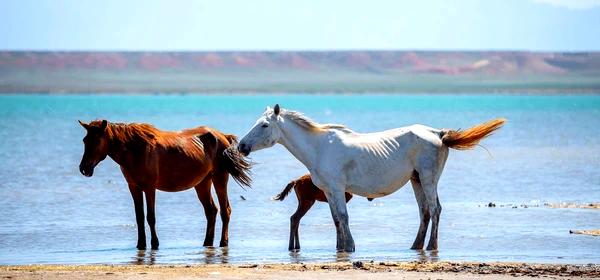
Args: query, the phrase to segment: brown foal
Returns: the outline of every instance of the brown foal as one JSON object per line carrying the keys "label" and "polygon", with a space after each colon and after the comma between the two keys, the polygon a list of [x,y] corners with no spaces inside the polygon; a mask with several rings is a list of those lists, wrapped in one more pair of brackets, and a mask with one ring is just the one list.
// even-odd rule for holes
{"label": "brown foal", "polygon": [[[228,246],[228,227],[231,213],[231,209],[227,193],[227,185],[230,174],[240,185],[249,186],[251,182],[249,174],[251,165],[234,148],[236,136],[222,133],[214,129],[204,126],[177,132],[162,131],[148,124],[137,123],[129,124],[113,123],[103,120],[89,123],[79,122],[88,132],[83,140],[85,148],[79,168],[84,176],[91,177],[96,165],[108,156],[118,164],[128,184],[134,203],[138,235],[137,248],[141,250],[146,249],[146,240],[144,218],[146,218],[151,232],[151,249],[158,249],[159,243],[155,228],[155,193],[157,189],[168,192],[178,192],[194,187],[198,197],[203,206],[207,221],[206,235],[204,241],[204,246],[213,246],[217,209],[211,195],[211,184],[214,186],[221,210],[222,229],[220,246]],[[144,217],[144,196],[145,194],[147,216]]]}
{"label": "brown foal", "polygon": [[[290,226],[290,233],[288,250],[292,251],[300,249],[299,236],[299,226],[301,218],[307,213],[310,208],[314,205],[315,201],[326,202],[328,201],[323,191],[314,185],[311,180],[310,174],[306,174],[297,179],[292,181],[277,195],[272,199],[276,200],[283,201],[293,188],[296,194],[298,201],[298,206],[296,211],[290,218],[291,225]],[[351,193],[346,192],[345,195],[346,203],[353,197]]]}

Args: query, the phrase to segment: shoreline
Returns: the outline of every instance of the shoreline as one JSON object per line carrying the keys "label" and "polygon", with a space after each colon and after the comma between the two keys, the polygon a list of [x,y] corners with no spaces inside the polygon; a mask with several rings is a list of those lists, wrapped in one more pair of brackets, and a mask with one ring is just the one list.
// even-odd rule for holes
{"label": "shoreline", "polygon": [[192,277],[196,278],[253,279],[312,279],[320,277],[339,279],[387,279],[391,278],[406,279],[471,279],[475,278],[496,279],[512,279],[516,277],[551,277],[555,279],[590,278],[600,278],[600,264],[575,265],[569,264],[536,264],[512,262],[451,262],[447,261],[433,262],[368,262],[357,261],[353,262],[311,263],[285,264],[281,263],[269,264],[248,264],[166,265],[122,265],[118,264],[80,265],[12,265],[6,266],[0,265],[0,279],[138,279],[167,278],[183,279]]}
{"label": "shoreline", "polygon": [[0,96],[31,96],[35,95],[54,96],[86,96],[99,95],[114,96],[119,95],[142,96],[199,96],[203,95],[218,96],[250,96],[265,95],[269,96],[288,95],[332,95],[336,96],[357,95],[391,96],[396,95],[421,96],[432,95],[432,96],[455,95],[467,96],[488,95],[527,96],[574,96],[578,95],[587,96],[595,96],[600,95],[600,89],[574,90],[555,89],[533,90],[523,90],[497,91],[493,90],[475,91],[466,90],[462,91],[404,91],[400,90],[394,91],[292,91],[279,91],[273,90],[259,91],[251,90],[253,91],[234,90],[228,91],[219,90],[215,91],[211,90],[187,91],[155,91],[151,90],[131,91],[64,91],[60,90],[54,91],[0,91]]}

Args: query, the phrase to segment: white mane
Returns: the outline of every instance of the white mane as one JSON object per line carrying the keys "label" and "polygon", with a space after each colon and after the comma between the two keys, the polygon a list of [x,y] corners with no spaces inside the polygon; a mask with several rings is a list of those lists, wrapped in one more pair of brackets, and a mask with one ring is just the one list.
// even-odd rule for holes
{"label": "white mane", "polygon": [[299,112],[295,111],[287,110],[281,110],[280,116],[285,118],[295,123],[311,132],[315,133],[324,132],[330,129],[334,129],[346,132],[354,132],[344,125],[338,124],[321,124],[314,121],[303,114]]}

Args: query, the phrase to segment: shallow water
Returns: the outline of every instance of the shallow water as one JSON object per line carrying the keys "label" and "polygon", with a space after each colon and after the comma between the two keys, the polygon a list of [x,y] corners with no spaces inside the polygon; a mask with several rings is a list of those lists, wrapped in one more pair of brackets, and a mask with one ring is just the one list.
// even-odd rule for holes
{"label": "shallow water", "polygon": [[[0,97],[0,218],[0,264],[49,263],[178,263],[306,262],[345,260],[420,260],[518,261],[555,263],[600,263],[600,237],[568,234],[570,229],[594,229],[600,227],[600,211],[587,209],[484,207],[489,201],[498,204],[537,204],[563,202],[587,203],[600,201],[600,96],[432,95],[209,95],[83,95],[79,96],[15,95]],[[435,127],[466,128],[491,118],[506,117],[509,121],[503,129],[483,143],[490,153],[480,148],[468,152],[451,151],[439,188],[442,211],[438,254],[409,250],[418,228],[418,212],[411,186],[406,187],[389,196],[371,201],[356,196],[349,204],[350,222],[357,250],[354,254],[336,254],[334,229],[327,204],[317,203],[302,221],[300,229],[302,252],[288,253],[289,216],[295,211],[296,200],[293,194],[282,203],[270,200],[290,181],[305,173],[306,169],[281,146],[252,154],[255,163],[253,188],[245,191],[231,181],[229,189],[233,212],[230,228],[230,245],[228,249],[202,247],[205,225],[204,214],[193,190],[177,193],[157,193],[157,227],[161,245],[158,251],[137,251],[134,213],[129,192],[117,165],[109,159],[100,164],[91,179],[78,174],[78,165],[83,149],[84,130],[75,121],[102,118],[123,122],[150,122],[163,129],[175,130],[200,125],[208,125],[229,133],[243,135],[267,105],[275,104],[301,111],[319,122],[342,123],[361,133],[419,123]],[[221,229],[217,221],[217,236]]]}

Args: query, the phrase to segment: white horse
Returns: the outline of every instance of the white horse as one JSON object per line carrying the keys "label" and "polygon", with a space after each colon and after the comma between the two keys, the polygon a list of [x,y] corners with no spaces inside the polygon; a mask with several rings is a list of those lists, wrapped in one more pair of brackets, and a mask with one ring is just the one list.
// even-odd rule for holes
{"label": "white horse", "polygon": [[345,191],[370,198],[382,197],[398,190],[410,180],[413,188],[420,212],[420,227],[411,249],[422,249],[429,222],[433,221],[427,250],[437,250],[438,245],[437,240],[439,219],[441,208],[437,193],[437,185],[448,155],[448,148],[463,150],[473,148],[483,139],[502,126],[505,120],[497,119],[474,127],[464,131],[437,129],[421,125],[415,125],[378,132],[365,134],[355,132],[342,125],[330,124],[318,124],[298,112],[280,109],[278,104],[272,109],[268,107],[252,128],[239,143],[238,150],[247,156],[251,152],[270,147],[277,143],[281,144],[306,166],[311,175],[313,183],[326,194],[337,232],[337,250],[351,252],[355,249],[348,222],[348,216],[345,200]]}

